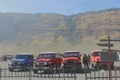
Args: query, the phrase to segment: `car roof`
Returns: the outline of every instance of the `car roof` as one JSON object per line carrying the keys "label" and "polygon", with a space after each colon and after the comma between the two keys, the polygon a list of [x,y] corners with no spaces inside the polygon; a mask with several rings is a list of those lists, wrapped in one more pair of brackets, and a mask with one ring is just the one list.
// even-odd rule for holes
{"label": "car roof", "polygon": [[102,52],[102,50],[92,50],[94,51],[90,51],[93,52]]}
{"label": "car roof", "polygon": [[64,51],[67,52],[79,52],[80,54],[80,51]]}
{"label": "car roof", "polygon": [[19,54],[15,54],[18,55],[34,55],[31,53],[17,53]]}
{"label": "car roof", "polygon": [[41,52],[38,54],[61,54],[58,52]]}

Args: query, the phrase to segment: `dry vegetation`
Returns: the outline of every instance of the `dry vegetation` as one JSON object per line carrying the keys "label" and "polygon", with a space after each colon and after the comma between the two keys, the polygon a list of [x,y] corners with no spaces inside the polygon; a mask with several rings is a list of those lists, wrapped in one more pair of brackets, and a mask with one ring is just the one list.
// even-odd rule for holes
{"label": "dry vegetation", "polygon": [[[0,53],[10,53],[27,52],[31,52],[36,54],[40,52],[41,51],[55,51],[63,53],[64,51],[73,50],[78,50],[83,53],[86,52],[88,52],[95,49],[100,49],[103,47],[99,47],[95,44],[100,41],[98,39],[107,38],[108,35],[110,35],[112,39],[120,39],[120,9],[109,9],[111,10],[107,10],[96,12],[90,12],[82,14],[78,14],[69,16],[67,16],[56,14],[25,14],[5,13],[0,13],[0,26],[3,26],[1,27],[0,28]],[[112,48],[118,49],[120,48],[119,45],[120,43],[115,43],[115,46]]]}

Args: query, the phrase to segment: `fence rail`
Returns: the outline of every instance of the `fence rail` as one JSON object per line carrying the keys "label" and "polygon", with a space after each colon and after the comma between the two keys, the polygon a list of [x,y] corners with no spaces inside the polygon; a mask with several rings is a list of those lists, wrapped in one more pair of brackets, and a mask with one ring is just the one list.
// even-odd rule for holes
{"label": "fence rail", "polygon": [[[7,69],[9,68],[1,68],[0,71],[0,80],[22,80],[20,79],[25,80],[41,80],[39,79],[46,80],[82,80],[80,79],[85,80],[107,80],[108,76],[108,70],[101,69],[97,70],[89,69],[90,70],[85,70],[81,73],[78,73],[74,70],[72,70],[67,69],[67,71],[68,72],[64,72],[65,70],[62,71],[61,69],[58,71],[54,71],[51,73],[46,73],[48,72],[43,73],[39,73],[35,74],[32,69],[30,69],[26,71],[12,71],[12,72]],[[111,80],[120,80],[120,67],[115,67],[114,70],[111,70]],[[69,73],[68,71],[69,70]]]}
{"label": "fence rail", "polygon": [[86,80],[107,80],[109,78],[112,80],[120,80],[120,68],[119,67],[115,67],[112,71],[111,69],[111,75],[112,76],[108,77],[108,70],[101,69],[99,70],[92,70],[90,73],[86,72],[85,73]]}
{"label": "fence rail", "polygon": [[36,80],[41,78],[42,79],[48,80],[46,79],[51,80],[49,79],[54,80],[60,79],[58,80],[62,79],[63,80],[69,80],[67,79],[72,80],[76,80],[77,76],[76,77],[76,72],[66,72],[68,73],[62,72],[58,72],[54,71],[53,73],[39,73],[35,74],[32,69],[30,69],[27,71],[13,71],[11,72],[7,69],[0,69],[0,80],[8,80],[19,79],[24,78],[24,80]]}

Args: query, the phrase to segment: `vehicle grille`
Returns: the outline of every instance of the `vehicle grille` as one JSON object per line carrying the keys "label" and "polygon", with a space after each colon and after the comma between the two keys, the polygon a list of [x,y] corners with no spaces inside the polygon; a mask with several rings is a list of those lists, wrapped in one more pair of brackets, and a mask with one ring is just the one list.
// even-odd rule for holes
{"label": "vehicle grille", "polygon": [[17,66],[21,65],[19,61],[14,61],[12,65],[17,65],[15,66],[19,65]]}
{"label": "vehicle grille", "polygon": [[48,66],[48,63],[44,62],[39,62],[39,66],[44,67],[44,66]]}

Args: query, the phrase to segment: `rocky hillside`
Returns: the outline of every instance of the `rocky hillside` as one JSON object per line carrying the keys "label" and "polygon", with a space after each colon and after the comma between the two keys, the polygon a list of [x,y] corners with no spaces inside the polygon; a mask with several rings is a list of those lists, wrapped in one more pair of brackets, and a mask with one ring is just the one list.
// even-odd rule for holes
{"label": "rocky hillside", "polygon": [[90,12],[68,16],[56,14],[49,14],[51,13],[45,14],[31,14],[13,13],[0,13],[0,45],[0,49],[2,49],[7,45],[8,52],[9,51],[13,51],[33,49],[34,51],[39,49],[40,48],[48,48],[48,50],[51,46],[51,45],[55,47],[59,45],[59,47],[63,47],[65,45],[69,47],[72,46],[74,49],[74,46],[77,46],[86,41],[91,41],[98,40],[102,38],[107,38],[105,37],[109,35],[113,38],[116,39],[120,39],[120,9],[111,9],[102,11],[94,12]]}

